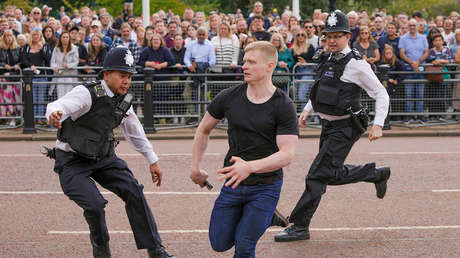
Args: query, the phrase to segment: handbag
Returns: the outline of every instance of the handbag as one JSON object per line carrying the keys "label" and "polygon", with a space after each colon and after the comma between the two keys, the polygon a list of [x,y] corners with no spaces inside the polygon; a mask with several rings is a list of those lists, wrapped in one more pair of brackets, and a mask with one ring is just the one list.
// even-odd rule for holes
{"label": "handbag", "polygon": [[[431,82],[438,83],[444,82],[443,81],[444,79],[443,74],[426,74],[426,79]],[[435,65],[431,66],[426,66],[425,69],[426,72],[442,72],[443,70],[443,66],[438,66]]]}

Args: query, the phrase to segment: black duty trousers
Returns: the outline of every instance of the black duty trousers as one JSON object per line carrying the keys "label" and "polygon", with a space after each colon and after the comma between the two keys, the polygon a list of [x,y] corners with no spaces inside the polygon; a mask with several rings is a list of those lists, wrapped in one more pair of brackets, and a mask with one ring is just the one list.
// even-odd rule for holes
{"label": "black duty trousers", "polygon": [[320,140],[320,148],[319,152],[315,158],[306,177],[306,188],[289,217],[290,222],[300,226],[309,226],[311,218],[319,205],[322,196],[326,191],[327,185],[341,185],[363,181],[368,182],[374,182],[378,179],[375,172],[375,163],[368,163],[364,165],[357,166],[353,165],[344,165],[344,162],[354,143],[360,138],[361,134],[358,129],[353,127],[349,118],[348,122],[342,121],[339,126],[327,125],[323,125]]}
{"label": "black duty trousers", "polygon": [[89,226],[91,239],[97,244],[104,244],[110,239],[106,225],[104,209],[107,202],[99,191],[94,181],[115,194],[125,202],[125,208],[134,236],[136,243],[138,249],[153,248],[159,246],[161,242],[156,223],[143,193],[143,185],[139,184],[127,166],[126,162],[113,155],[96,162],[82,158],[77,155],[57,150],[54,170],[59,174],[60,183],[64,193],[79,206],[84,210],[83,214]]}

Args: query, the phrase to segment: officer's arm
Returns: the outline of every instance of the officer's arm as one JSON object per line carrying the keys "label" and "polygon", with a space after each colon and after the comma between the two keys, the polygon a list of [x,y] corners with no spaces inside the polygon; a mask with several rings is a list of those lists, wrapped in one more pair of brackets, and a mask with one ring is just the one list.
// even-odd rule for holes
{"label": "officer's arm", "polygon": [[127,113],[128,116],[123,119],[120,125],[120,128],[127,141],[130,143],[133,148],[144,156],[148,161],[150,165],[151,165],[158,161],[158,158],[146,136],[143,128],[139,120],[134,112],[132,106]]}
{"label": "officer's arm", "polygon": [[302,112],[299,117],[298,121],[299,127],[304,128],[306,127],[306,120],[310,113],[313,109],[311,102],[311,100],[309,100],[307,104],[305,106]]}
{"label": "officer's arm", "polygon": [[389,97],[387,92],[375,74],[372,70],[369,64],[363,60],[351,59],[345,68],[344,72],[341,78],[342,81],[354,83],[366,91],[367,94],[372,98],[376,100],[375,108],[376,112],[374,121],[374,125],[383,126],[386,116],[388,112],[389,102]]}

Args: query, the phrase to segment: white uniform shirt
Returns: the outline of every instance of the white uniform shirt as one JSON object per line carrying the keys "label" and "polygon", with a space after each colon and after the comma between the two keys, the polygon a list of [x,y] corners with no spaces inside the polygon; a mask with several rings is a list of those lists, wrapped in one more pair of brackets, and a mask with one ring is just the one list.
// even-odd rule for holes
{"label": "white uniform shirt", "polygon": [[[375,125],[383,126],[388,112],[389,102],[389,97],[386,90],[376,76],[368,63],[364,60],[357,60],[352,58],[345,67],[343,74],[340,79],[342,82],[353,83],[365,90],[370,97],[376,100],[375,109],[376,112],[374,120]],[[339,116],[335,116],[322,113],[317,114],[322,118],[330,121],[343,119],[349,117],[349,115]],[[310,113],[313,109],[310,99],[304,109]],[[348,46],[340,52],[346,55],[352,50]]]}
{"label": "white uniform shirt", "polygon": [[[47,105],[46,115],[47,119],[53,111],[62,111],[61,123],[69,117],[74,121],[89,111],[92,105],[92,101],[91,94],[85,86],[80,85],[59,99]],[[137,116],[134,112],[132,105],[127,113],[127,117],[123,118],[119,127],[125,137],[135,150],[142,154],[147,159],[150,165],[157,162],[158,158],[154,151],[152,146],[146,137],[144,130]],[[73,151],[68,143],[65,143],[58,140],[56,142],[56,148],[68,152]],[[105,82],[102,79],[101,83],[104,87],[109,97],[113,97],[114,93],[109,89]]]}

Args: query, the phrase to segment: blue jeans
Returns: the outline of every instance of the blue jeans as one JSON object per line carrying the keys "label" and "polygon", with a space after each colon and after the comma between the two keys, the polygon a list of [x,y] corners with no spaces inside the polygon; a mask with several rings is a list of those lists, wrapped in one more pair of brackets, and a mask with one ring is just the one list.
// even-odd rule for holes
{"label": "blue jeans", "polygon": [[[407,99],[414,98],[414,90],[415,92],[415,98],[418,99],[422,99],[424,96],[424,83],[408,83],[410,84],[405,84],[405,96]],[[416,101],[415,111],[414,108],[414,103],[415,101],[406,100],[406,112],[416,112],[420,113],[424,112],[424,101],[422,100]],[[408,74],[410,75],[406,75],[406,79],[422,79],[425,77],[422,75],[416,75]]]}
{"label": "blue jeans", "polygon": [[215,202],[210,221],[209,236],[212,248],[219,253],[231,249],[235,244],[235,252],[234,257],[255,257],[255,251],[257,242],[269,226],[279,198],[283,180],[278,180],[274,184],[256,185],[250,186],[240,185],[234,189],[230,187],[223,186],[220,194]]}
{"label": "blue jeans", "polygon": [[[45,105],[42,104],[38,105],[36,103],[45,101],[45,97],[47,90],[47,85],[45,84],[35,84],[33,83],[32,86],[33,99],[34,107],[33,106],[35,120],[45,119],[47,118],[38,118],[38,116],[44,116],[45,114]],[[47,81],[47,78],[35,78],[34,77],[33,82],[45,82]]]}
{"label": "blue jeans", "polygon": [[[298,100],[303,103],[301,103],[301,109],[302,111],[304,107],[308,101],[309,97],[309,93],[312,82],[299,82],[297,83],[298,87]],[[309,73],[313,71],[311,66],[301,66],[296,69],[296,73]],[[309,75],[304,75],[300,76],[296,76],[297,81],[298,80],[313,80],[313,76]]]}

